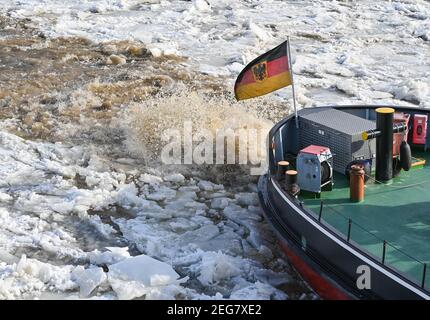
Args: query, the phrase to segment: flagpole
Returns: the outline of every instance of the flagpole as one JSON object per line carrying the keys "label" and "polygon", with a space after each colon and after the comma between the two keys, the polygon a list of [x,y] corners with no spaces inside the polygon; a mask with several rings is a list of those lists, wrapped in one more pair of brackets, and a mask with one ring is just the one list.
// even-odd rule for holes
{"label": "flagpole", "polygon": [[293,77],[292,63],[291,56],[290,43],[290,39],[288,35],[287,37],[287,51],[288,61],[291,79],[292,85],[293,103],[295,115],[295,120],[296,128],[299,128],[299,126],[297,110],[296,102],[295,89]]}

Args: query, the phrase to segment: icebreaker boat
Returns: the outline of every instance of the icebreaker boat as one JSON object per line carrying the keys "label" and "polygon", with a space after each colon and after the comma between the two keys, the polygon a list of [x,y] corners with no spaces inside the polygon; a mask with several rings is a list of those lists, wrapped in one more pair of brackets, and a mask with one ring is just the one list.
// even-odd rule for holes
{"label": "icebreaker boat", "polygon": [[306,282],[324,299],[430,299],[430,177],[429,154],[430,139],[428,118],[430,110],[420,108],[397,106],[328,106],[303,109],[277,123],[270,131],[268,147],[269,171],[259,179],[259,198],[267,219],[276,232],[281,247],[294,267]]}

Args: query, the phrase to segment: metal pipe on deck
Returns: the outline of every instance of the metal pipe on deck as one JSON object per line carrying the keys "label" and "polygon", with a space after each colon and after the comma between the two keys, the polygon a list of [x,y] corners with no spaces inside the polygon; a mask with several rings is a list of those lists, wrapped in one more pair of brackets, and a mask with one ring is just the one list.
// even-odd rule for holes
{"label": "metal pipe on deck", "polygon": [[[362,136],[363,140],[367,140],[376,138],[381,135],[381,130],[376,129],[374,130],[369,130],[362,133]],[[393,134],[396,133],[398,133],[406,131],[407,127],[405,123],[395,123],[397,124],[393,124]]]}
{"label": "metal pipe on deck", "polygon": [[394,108],[379,108],[375,110],[377,114],[376,124],[377,128],[381,131],[381,135],[377,138],[376,143],[376,179],[380,181],[390,181],[393,177],[393,124]]}
{"label": "metal pipe on deck", "polygon": [[285,174],[289,167],[289,163],[290,162],[282,160],[284,161],[279,161],[277,164],[277,172],[276,176],[277,180],[281,180],[285,179]]}
{"label": "metal pipe on deck", "polygon": [[285,173],[285,189],[287,192],[293,196],[297,196],[300,191],[300,188],[297,182],[297,176],[298,172],[295,170],[287,170]]}
{"label": "metal pipe on deck", "polygon": [[358,165],[354,165],[351,167],[350,178],[350,200],[353,202],[360,202],[364,200],[364,191],[365,179],[364,174],[365,176],[364,166]]}
{"label": "metal pipe on deck", "polygon": [[393,124],[393,118],[395,110],[392,108],[384,108],[376,108],[376,129],[363,132],[362,137],[365,140],[376,138],[376,180],[381,181],[390,181],[393,177],[393,132],[397,133],[405,131],[407,128],[404,123]]}

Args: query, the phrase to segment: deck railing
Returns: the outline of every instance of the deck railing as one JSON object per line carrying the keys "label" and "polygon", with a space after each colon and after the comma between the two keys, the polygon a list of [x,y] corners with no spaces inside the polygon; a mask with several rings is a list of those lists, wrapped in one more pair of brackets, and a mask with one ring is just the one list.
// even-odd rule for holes
{"label": "deck railing", "polygon": [[[430,290],[430,284],[429,265],[415,258],[386,240],[381,238],[336,210],[333,207],[325,206],[323,201],[321,201],[317,220],[321,223],[325,223],[334,228],[342,234],[347,242],[353,242],[369,254],[379,259],[382,264],[400,273],[414,283],[426,290]],[[335,225],[329,222],[329,217],[326,212],[335,214],[345,219],[345,223],[340,225]],[[370,246],[372,250],[369,250]]]}

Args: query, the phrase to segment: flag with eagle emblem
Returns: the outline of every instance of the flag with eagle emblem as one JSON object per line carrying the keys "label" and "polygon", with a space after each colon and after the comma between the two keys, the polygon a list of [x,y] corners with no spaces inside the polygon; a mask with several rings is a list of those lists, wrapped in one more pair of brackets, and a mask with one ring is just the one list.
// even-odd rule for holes
{"label": "flag with eagle emblem", "polygon": [[292,78],[290,72],[288,53],[288,42],[286,41],[277,47],[258,57],[248,64],[240,73],[236,81],[234,89],[236,100],[242,100],[252,98],[266,94],[292,84]]}

